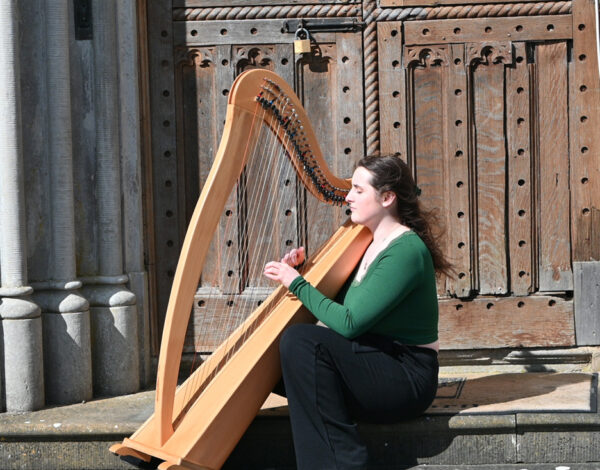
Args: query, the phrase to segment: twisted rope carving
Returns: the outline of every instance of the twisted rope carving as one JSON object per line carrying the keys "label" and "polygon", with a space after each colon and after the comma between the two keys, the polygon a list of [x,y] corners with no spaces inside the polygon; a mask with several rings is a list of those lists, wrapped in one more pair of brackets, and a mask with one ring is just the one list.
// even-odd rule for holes
{"label": "twisted rope carving", "polygon": [[425,8],[424,11],[416,15],[414,19],[439,19],[462,18],[501,17],[520,16],[543,15],[552,15],[567,14],[571,13],[572,5],[572,1],[559,1],[557,2],[523,3],[503,4],[471,5]]}
{"label": "twisted rope carving", "polygon": [[175,8],[173,11],[173,19],[177,21],[222,20],[257,19],[295,18],[314,17],[355,17],[360,16],[360,5],[300,5],[276,6],[232,7],[198,8]]}
{"label": "twisted rope carving", "polygon": [[363,16],[366,26],[363,32],[363,57],[365,81],[365,99],[366,151],[367,155],[372,155],[379,154],[380,148],[379,112],[378,75],[378,67],[377,62],[378,58],[377,39],[377,15],[380,11],[377,7],[376,0],[365,0],[363,4]]}
{"label": "twisted rope carving", "polygon": [[[572,10],[572,0],[551,2],[495,4],[430,7],[392,8],[383,9],[372,6],[369,2],[365,2],[365,10],[362,15],[368,22],[383,21],[472,18],[570,14]],[[199,8],[174,8],[173,13],[173,19],[177,21],[260,19],[294,18],[305,17],[361,17],[361,11],[359,5],[301,5],[279,6],[231,7]]]}

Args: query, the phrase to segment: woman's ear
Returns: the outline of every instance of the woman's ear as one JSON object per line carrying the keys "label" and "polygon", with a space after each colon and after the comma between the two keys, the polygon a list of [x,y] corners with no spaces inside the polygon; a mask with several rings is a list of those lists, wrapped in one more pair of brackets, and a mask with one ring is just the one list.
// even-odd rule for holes
{"label": "woman's ear", "polygon": [[391,206],[396,200],[397,196],[396,195],[393,191],[387,191],[382,194],[381,202],[384,208],[386,208]]}

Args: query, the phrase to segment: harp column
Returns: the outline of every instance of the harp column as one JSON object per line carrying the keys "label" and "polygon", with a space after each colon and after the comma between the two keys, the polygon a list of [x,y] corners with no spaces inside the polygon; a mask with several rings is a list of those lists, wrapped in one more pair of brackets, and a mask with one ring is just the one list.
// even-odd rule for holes
{"label": "harp column", "polygon": [[116,395],[132,393],[138,390],[140,385],[136,295],[127,288],[128,276],[124,274],[123,255],[123,218],[121,176],[120,108],[117,33],[117,0],[94,0],[92,13],[93,29],[94,97],[95,121],[96,183],[97,275],[83,278],[84,285],[82,291],[90,303],[92,338],[93,387],[95,395]]}
{"label": "harp column", "polygon": [[68,0],[55,0],[45,3],[46,43],[46,76],[47,100],[47,136],[49,171],[50,227],[51,247],[46,282],[31,282],[35,290],[34,298],[42,310],[43,325],[46,399],[48,404],[67,404],[92,399],[92,370],[89,303],[80,293],[81,282],[76,279],[73,169],[69,45],[69,17]]}
{"label": "harp column", "polygon": [[26,411],[41,408],[44,404],[44,393],[41,310],[31,299],[32,288],[28,286],[23,161],[20,127],[19,66],[17,45],[18,35],[18,23],[16,15],[16,0],[0,1],[0,88],[2,96],[0,100],[0,179],[0,333],[1,337],[0,348],[0,377],[4,377],[4,382],[0,381],[0,397],[5,397],[5,403],[0,402],[0,408],[9,411]]}

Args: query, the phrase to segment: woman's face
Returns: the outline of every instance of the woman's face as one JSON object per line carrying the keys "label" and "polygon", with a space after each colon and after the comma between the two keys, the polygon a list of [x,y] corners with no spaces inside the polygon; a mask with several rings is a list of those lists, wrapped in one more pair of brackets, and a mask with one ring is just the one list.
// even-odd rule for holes
{"label": "woman's face", "polygon": [[348,203],[352,212],[351,215],[351,220],[356,223],[368,226],[380,220],[385,213],[383,199],[377,191],[371,184],[372,176],[368,169],[361,167],[357,167],[352,176],[352,188],[346,197]]}

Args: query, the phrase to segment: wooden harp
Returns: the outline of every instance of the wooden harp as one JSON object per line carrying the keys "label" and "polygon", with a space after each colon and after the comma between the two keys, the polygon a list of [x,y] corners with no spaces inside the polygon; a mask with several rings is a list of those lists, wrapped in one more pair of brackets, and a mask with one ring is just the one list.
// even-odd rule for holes
{"label": "wooden harp", "polygon": [[[231,191],[238,191],[252,150],[266,141],[261,136],[267,130],[269,141],[277,144],[280,153],[258,151],[259,160],[282,158],[288,160],[304,187],[322,202],[343,205],[345,195],[351,186],[350,180],[334,177],[326,166],[307,116],[293,90],[278,76],[270,71],[255,69],[241,74],[235,81],[230,92],[223,135],[212,167],[195,208],[183,245],[167,310],[158,365],[154,414],[129,438],[111,447],[111,451],[121,456],[131,456],[148,462],[153,457],[161,460],[158,469],[217,469],[221,467],[280,378],[278,343],[281,332],[291,323],[315,321],[298,300],[284,288],[279,287],[233,331],[234,332],[177,388],[178,372],[194,297],[210,244]],[[352,272],[371,239],[370,231],[348,221],[339,228],[328,241],[307,260],[303,275],[326,295],[334,296]]]}

